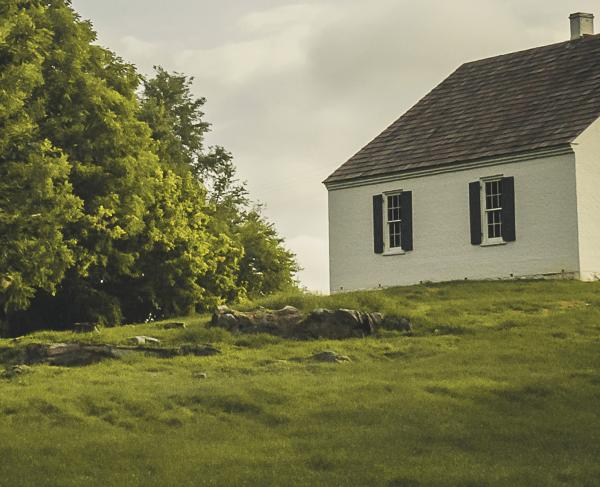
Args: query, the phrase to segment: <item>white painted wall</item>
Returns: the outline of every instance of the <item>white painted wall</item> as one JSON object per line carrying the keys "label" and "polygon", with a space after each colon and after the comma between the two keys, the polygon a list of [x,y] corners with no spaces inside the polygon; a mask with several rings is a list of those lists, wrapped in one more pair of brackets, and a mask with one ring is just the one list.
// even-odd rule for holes
{"label": "white painted wall", "polygon": [[600,278],[600,120],[597,120],[576,139],[573,145],[576,162],[576,171],[580,259],[581,279],[586,280],[595,280]]}
{"label": "white painted wall", "polygon": [[[332,292],[412,284],[422,281],[444,281],[468,279],[506,278],[566,272],[578,274],[579,268],[575,158],[573,153],[537,159],[462,170],[343,189],[329,189],[330,281]],[[471,246],[470,241],[468,183],[492,175],[514,176],[515,180],[515,196],[517,241],[503,245],[487,247]],[[414,251],[401,255],[387,256],[375,254],[373,250],[372,195],[393,190],[413,191],[413,219]]]}

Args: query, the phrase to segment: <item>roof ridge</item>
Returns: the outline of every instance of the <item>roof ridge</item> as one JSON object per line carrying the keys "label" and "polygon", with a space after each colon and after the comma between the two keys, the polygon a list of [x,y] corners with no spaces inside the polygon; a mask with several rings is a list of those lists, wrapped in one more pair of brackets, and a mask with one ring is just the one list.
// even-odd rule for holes
{"label": "roof ridge", "polygon": [[506,57],[523,55],[534,52],[557,47],[561,45],[565,45],[577,43],[584,41],[595,40],[600,39],[600,33],[591,35],[587,34],[577,39],[568,40],[520,50],[502,54],[487,57],[465,62],[460,67],[495,60]]}

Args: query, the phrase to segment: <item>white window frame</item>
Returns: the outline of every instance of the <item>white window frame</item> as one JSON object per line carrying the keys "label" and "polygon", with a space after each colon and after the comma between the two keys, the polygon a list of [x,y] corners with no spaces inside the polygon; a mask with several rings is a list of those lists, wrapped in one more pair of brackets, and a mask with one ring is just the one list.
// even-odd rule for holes
{"label": "white window frame", "polygon": [[384,240],[384,255],[400,255],[405,253],[401,246],[402,244],[402,239],[401,228],[399,233],[400,243],[399,247],[390,247],[390,223],[399,223],[402,228],[402,219],[396,220],[388,220],[388,203],[389,197],[396,196],[400,197],[404,190],[393,190],[395,191],[384,192],[383,195],[384,202],[383,206]]}
{"label": "white window frame", "polygon": [[[503,175],[495,175],[481,178],[480,183],[481,226],[482,232],[482,246],[502,245],[506,243],[502,237],[502,220],[500,220],[500,236],[496,237],[489,237],[488,230],[488,213],[494,211],[499,211],[501,215],[503,209],[501,205],[497,207],[488,209],[487,206],[487,202],[486,183],[498,182],[501,186]],[[500,200],[501,198],[501,193],[500,194]]]}

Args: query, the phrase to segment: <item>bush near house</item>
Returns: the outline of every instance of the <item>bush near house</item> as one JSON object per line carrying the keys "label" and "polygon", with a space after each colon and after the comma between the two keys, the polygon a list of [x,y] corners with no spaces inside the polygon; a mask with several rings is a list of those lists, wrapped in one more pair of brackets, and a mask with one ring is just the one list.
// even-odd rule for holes
{"label": "bush near house", "polygon": [[[290,304],[307,311],[317,307],[344,307],[411,317],[413,336],[387,330],[369,338],[339,341],[287,340],[268,335],[237,335],[209,326],[207,314],[181,319],[188,327],[167,329],[156,323],[102,329],[99,334],[79,335],[62,332],[40,332],[17,341],[0,340],[0,359],[5,367],[11,366],[19,348],[29,343],[84,341],[95,343],[127,344],[131,336],[145,335],[158,338],[167,347],[210,344],[223,353],[205,357],[185,356],[162,359],[138,353],[80,368],[35,365],[10,378],[0,379],[0,486],[199,486],[362,485],[385,486],[595,486],[600,475],[600,419],[597,405],[600,398],[600,283],[555,282],[464,282],[322,296],[293,293],[269,297],[247,306],[275,308]],[[351,362],[325,363],[309,358],[322,351],[333,351],[350,358]]]}

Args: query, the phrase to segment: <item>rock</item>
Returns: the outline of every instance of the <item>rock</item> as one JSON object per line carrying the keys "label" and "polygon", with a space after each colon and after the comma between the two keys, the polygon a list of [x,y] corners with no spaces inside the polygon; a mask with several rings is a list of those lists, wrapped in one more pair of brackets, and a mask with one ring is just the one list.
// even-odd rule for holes
{"label": "rock", "polygon": [[31,372],[31,367],[24,365],[15,365],[7,369],[0,374],[0,378],[11,379],[17,376],[25,374]]}
{"label": "rock", "polygon": [[300,330],[305,334],[313,338],[325,338],[336,339],[355,338],[362,337],[373,334],[381,320],[381,314],[365,313],[359,311],[344,309],[331,310],[325,309],[316,309],[310,313],[299,325]]}
{"label": "rock", "polygon": [[78,333],[100,333],[100,331],[99,327],[95,324],[87,322],[82,322],[84,323],[75,323],[73,326],[73,332]]}
{"label": "rock", "polygon": [[99,362],[108,358],[115,358],[111,347],[107,345],[86,345],[75,343],[70,344],[53,344],[48,347],[46,353],[47,359],[45,361],[51,365],[70,366],[77,366],[88,365]]}
{"label": "rock", "polygon": [[171,323],[166,323],[161,326],[165,329],[186,329],[187,327],[185,323],[181,322],[169,322]]}
{"label": "rock", "polygon": [[253,333],[267,333],[282,336],[293,337],[293,331],[298,324],[303,318],[302,313],[294,307],[288,306],[280,310],[270,310],[260,309],[255,311],[247,312],[234,311],[225,306],[220,306],[213,314],[211,322],[211,326],[224,328],[232,332]]}
{"label": "rock", "polygon": [[213,314],[213,325],[222,327],[227,329],[231,331],[234,330],[239,331],[240,325],[237,317],[232,313],[227,312],[218,316],[217,320]]}
{"label": "rock", "polygon": [[75,343],[60,343],[51,345],[35,344],[28,345],[25,350],[27,359],[26,362],[30,364],[41,363],[47,363],[51,365],[68,366],[79,366],[93,364],[108,358],[114,358],[116,357],[111,346],[105,345],[91,345]]}
{"label": "rock", "polygon": [[194,372],[192,375],[193,378],[200,379],[207,379],[208,376],[207,375],[205,372]]}
{"label": "rock", "polygon": [[128,339],[129,342],[138,345],[146,345],[150,344],[159,345],[161,341],[156,338],[145,336],[136,336]]}
{"label": "rock", "polygon": [[[117,359],[133,353],[143,353],[167,359],[179,356],[191,355],[198,356],[213,356],[222,352],[211,345],[198,345],[192,344],[179,347],[157,347],[158,340],[151,337],[132,337],[137,345],[121,346],[84,344],[80,343],[36,344],[29,344],[22,347],[12,347],[4,349],[0,348],[3,361],[11,363],[39,364],[44,363],[51,365],[66,366],[80,366],[93,364],[106,359]],[[5,377],[3,372],[0,377]]]}
{"label": "rock", "polygon": [[370,313],[370,317],[371,316],[375,326],[378,327],[382,326],[384,320],[384,316],[382,313],[376,312],[372,312],[374,313]]}
{"label": "rock", "polygon": [[288,305],[278,311],[281,314],[290,314],[297,315],[299,312],[299,310],[292,306]]}
{"label": "rock", "polygon": [[348,356],[340,355],[333,351],[325,351],[314,354],[311,358],[318,361],[323,362],[338,363],[347,362],[351,362],[351,360]]}

